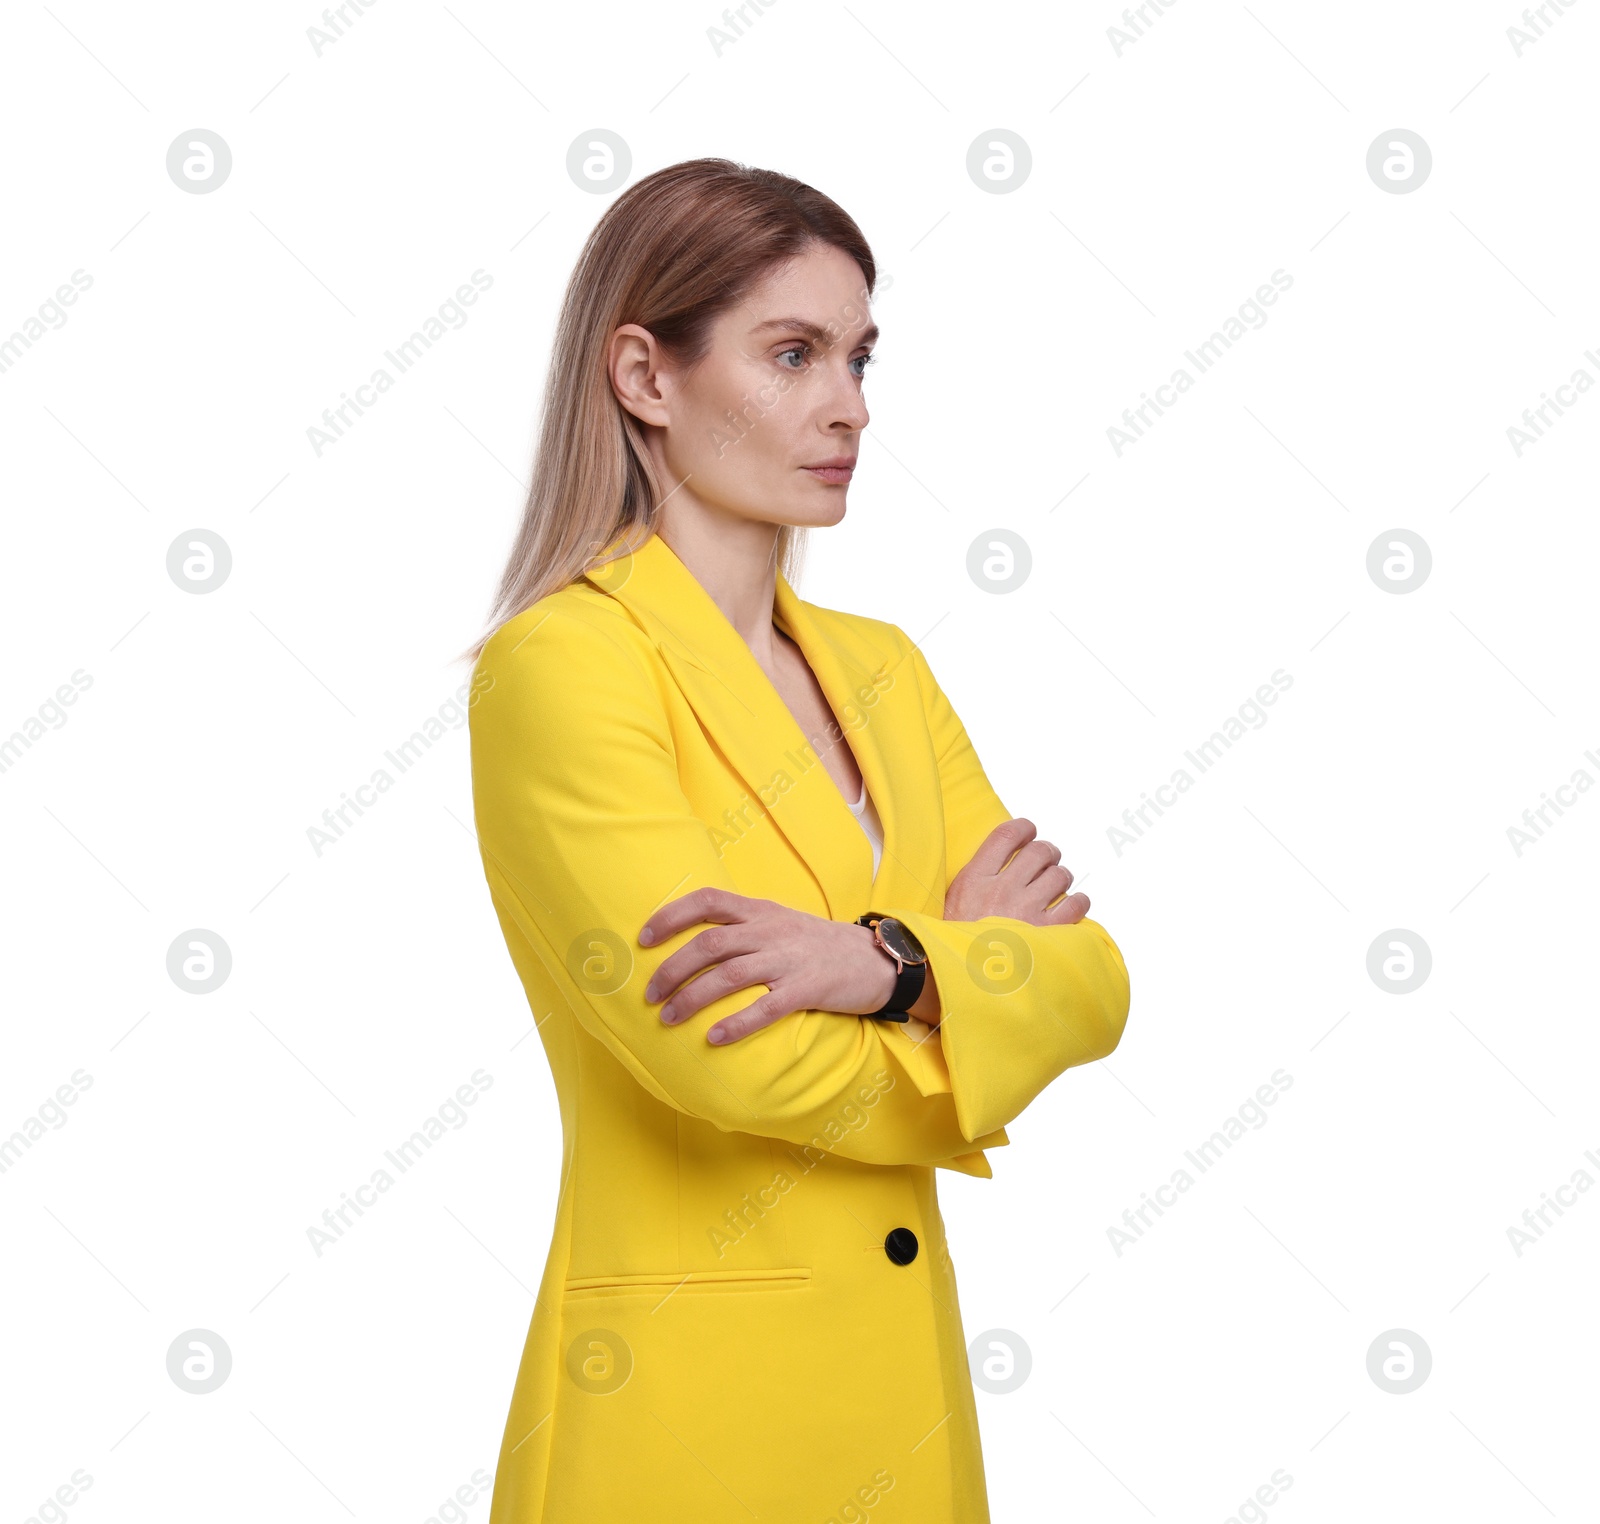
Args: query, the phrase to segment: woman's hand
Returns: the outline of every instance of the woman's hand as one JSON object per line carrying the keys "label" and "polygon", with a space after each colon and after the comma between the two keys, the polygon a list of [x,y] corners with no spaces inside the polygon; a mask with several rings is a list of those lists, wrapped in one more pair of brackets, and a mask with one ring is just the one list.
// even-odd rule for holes
{"label": "woman's hand", "polygon": [[996,827],[946,889],[944,920],[975,921],[987,916],[1010,917],[1038,926],[1078,923],[1087,913],[1091,901],[1080,892],[1053,903],[1072,886],[1073,874],[1060,865],[1060,850],[1049,842],[1037,839],[1035,824],[1024,818],[1013,818]]}
{"label": "woman's hand", "polygon": [[644,992],[648,1001],[667,999],[660,1016],[669,1025],[677,1025],[717,998],[760,981],[771,990],[747,1007],[719,1021],[707,1034],[712,1043],[734,1042],[794,1011],[811,1009],[840,1014],[869,1014],[884,1006],[897,983],[895,963],[877,947],[871,929],[812,916],[770,900],[747,897],[707,886],[671,901],[656,911],[640,931],[640,943],[654,946],[687,927],[702,922],[716,923],[662,961]]}

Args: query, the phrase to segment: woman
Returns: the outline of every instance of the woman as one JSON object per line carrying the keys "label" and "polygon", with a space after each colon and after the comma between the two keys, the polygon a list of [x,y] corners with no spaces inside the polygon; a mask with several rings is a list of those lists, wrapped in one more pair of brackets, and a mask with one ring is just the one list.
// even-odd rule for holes
{"label": "woman", "polygon": [[558,1218],[501,1448],[490,1524],[579,1521],[908,1520],[926,1524],[988,1520],[974,1398],[934,1168],[990,1177],[985,1151],[1054,1076],[1115,1049],[1129,1010],[1126,968],[1053,847],[1003,807],[920,649],[894,624],[807,604],[792,589],[798,530],[839,523],[867,414],[861,384],[877,332],[866,312],[876,266],[858,227],[832,200],[792,178],[711,158],[669,166],[626,191],[597,224],[571,276],[555,341],[533,487],[474,677],[471,735],[477,829],[492,899],[552,1067],[565,1130]]}

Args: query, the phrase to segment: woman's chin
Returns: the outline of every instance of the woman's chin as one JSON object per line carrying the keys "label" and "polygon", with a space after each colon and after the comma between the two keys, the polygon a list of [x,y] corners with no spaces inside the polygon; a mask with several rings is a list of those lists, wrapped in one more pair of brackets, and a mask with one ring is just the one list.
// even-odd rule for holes
{"label": "woman's chin", "polygon": [[846,516],[848,487],[819,488],[805,496],[812,500],[788,506],[776,514],[771,514],[771,521],[795,527],[830,527],[839,523]]}

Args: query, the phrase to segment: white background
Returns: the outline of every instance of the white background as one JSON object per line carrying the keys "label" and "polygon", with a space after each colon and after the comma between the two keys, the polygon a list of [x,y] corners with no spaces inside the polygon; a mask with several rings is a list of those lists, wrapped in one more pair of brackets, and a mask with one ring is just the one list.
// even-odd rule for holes
{"label": "white background", "polygon": [[[1118,51],[1112,4],[932,10],[908,3],[781,1],[717,50],[712,5],[619,0],[598,9],[380,0],[317,52],[311,4],[122,6],[68,1],[8,10],[0,336],[22,328],[79,269],[93,284],[0,374],[5,526],[0,737],[22,729],[80,669],[92,681],[0,775],[7,965],[0,1136],[52,1119],[0,1176],[5,1323],[0,1517],[116,1521],[488,1519],[487,1489],[553,1216],[560,1134],[551,1080],[491,907],[472,835],[466,728],[458,724],[320,856],[306,834],[459,688],[524,496],[548,342],[572,259],[607,202],[567,176],[568,145],[595,127],[621,134],[639,175],[706,153],[787,171],[828,192],[860,221],[887,281],[864,451],[844,524],[813,535],[803,597],[897,622],[924,645],[1006,804],[1060,845],[1131,968],[1133,1013],[1116,1054],[1058,1080],[1011,1129],[991,1182],[940,1173],[968,1334],[1007,1329],[1032,1351],[1026,1384],[979,1400],[994,1520],[1497,1520],[1594,1516],[1597,1191],[1582,1194],[1519,1256],[1506,1230],[1581,1169],[1600,1181],[1592,931],[1600,796],[1588,791],[1518,854],[1506,832],[1600,750],[1592,659],[1597,395],[1586,393],[1519,456],[1506,430],[1600,351],[1594,276],[1597,7],[1563,10],[1518,54],[1513,4],[1175,4]],[[320,456],[306,431],[480,268],[494,281],[468,318]],[[479,1069],[492,1078],[458,1128],[320,1257],[306,1232]],[[1280,268],[1294,283],[1251,332],[1120,456],[1106,432]],[[1107,1233],[1280,1068],[1294,1082],[1224,1159],[1120,1255]],[[1293,685],[1241,741],[1129,847],[1107,832],[1279,668]],[[195,127],[221,134],[234,160],[225,185],[187,195],[166,174],[168,145]],[[202,997],[167,976],[168,946],[193,927],[226,940],[232,975]],[[208,1397],[168,1379],[168,1346],[194,1328],[226,1341],[233,1373]],[[167,575],[168,546],[201,527],[232,549],[227,583],[195,596]],[[1431,146],[1428,181],[1395,195],[1368,177],[1368,145],[1398,127]],[[989,195],[966,172],[969,144],[1000,127],[1031,147],[1026,183]],[[968,547],[998,527],[1028,544],[1032,575],[1006,596],[968,578]],[[1368,576],[1368,546],[1396,527],[1427,541],[1431,576],[1401,595]],[[1368,947],[1396,927],[1427,942],[1431,976],[1402,996],[1368,976]],[[1400,1328],[1432,1351],[1427,1382],[1399,1396],[1367,1374],[1372,1342]],[[92,1082],[55,1114],[50,1097],[80,1069]],[[1293,1485],[1238,1511],[1280,1469]],[[78,1470],[92,1485],[41,1513]]]}

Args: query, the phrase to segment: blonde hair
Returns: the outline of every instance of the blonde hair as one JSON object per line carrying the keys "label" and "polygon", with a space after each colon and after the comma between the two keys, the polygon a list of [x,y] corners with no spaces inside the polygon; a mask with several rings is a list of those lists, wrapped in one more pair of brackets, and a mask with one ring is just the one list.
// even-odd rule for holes
{"label": "blonde hair", "polygon": [[[772,269],[816,242],[837,248],[858,261],[869,297],[876,282],[875,260],[855,220],[827,196],[793,177],[720,158],[700,158],[664,167],[626,190],[604,213],[584,245],[567,285],[550,357],[531,484],[519,528],[490,611],[489,628],[464,654],[475,661],[494,628],[578,578],[622,535],[636,547],[654,532],[657,508],[673,487],[659,480],[645,442],[644,425],[621,405],[610,385],[607,360],[615,328],[629,322],[649,329],[671,361],[691,371],[709,352],[712,323]],[[800,527],[785,525],[776,539],[779,568],[793,582],[805,547]]]}

